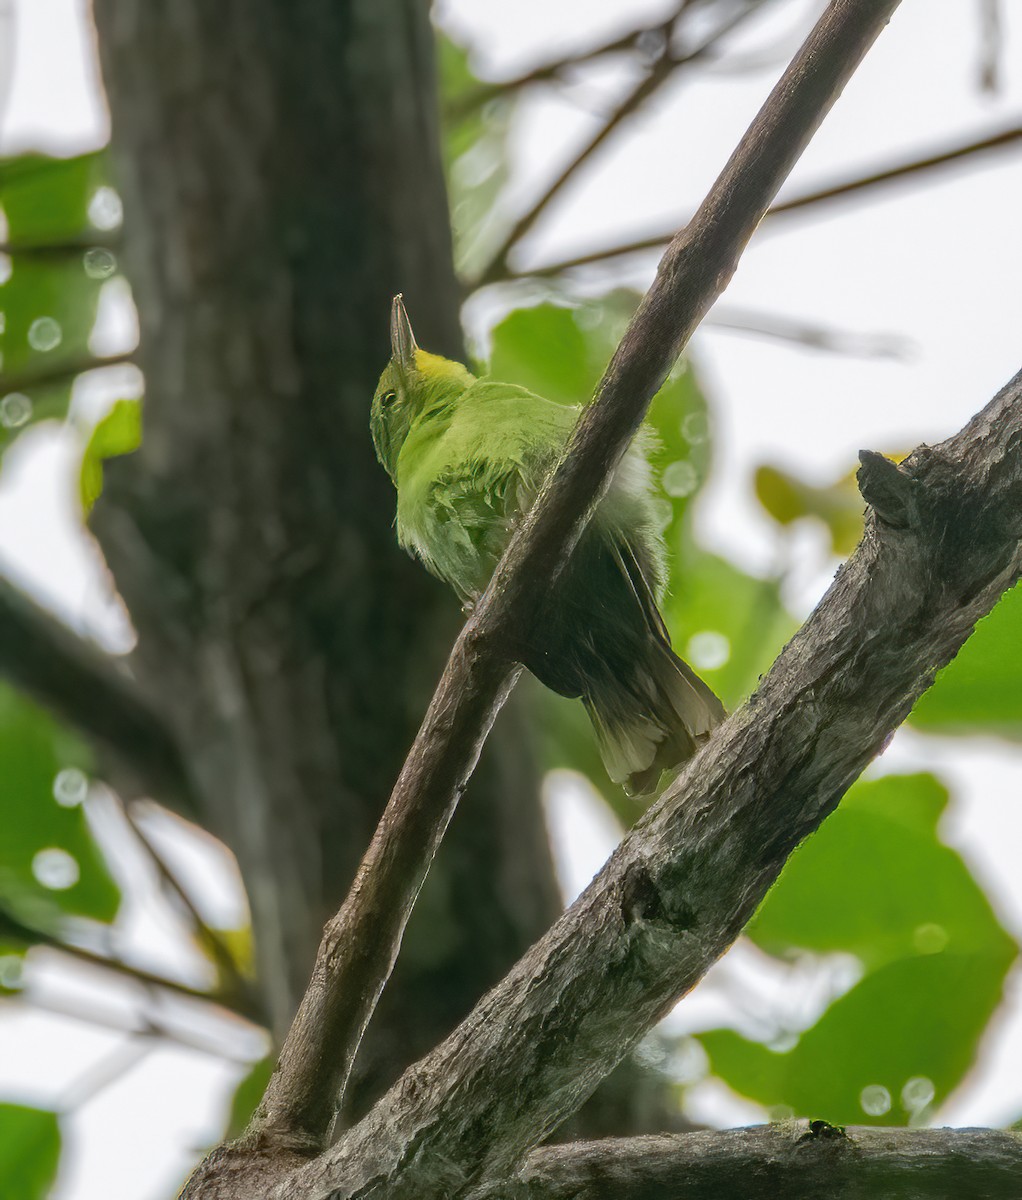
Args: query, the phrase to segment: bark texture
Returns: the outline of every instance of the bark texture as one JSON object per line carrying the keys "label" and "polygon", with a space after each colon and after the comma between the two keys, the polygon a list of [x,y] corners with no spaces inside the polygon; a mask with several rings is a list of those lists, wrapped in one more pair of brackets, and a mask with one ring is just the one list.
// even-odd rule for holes
{"label": "bark texture", "polygon": [[[388,355],[387,316],[391,294],[404,290],[425,345],[455,356],[462,350],[438,137],[432,31],[420,0],[206,4],[198,0],[96,0],[95,13],[113,126],[117,179],[127,214],[124,256],[141,318],[140,362],[147,379],[142,451],[110,465],[93,524],[140,635],[131,663],[140,687],[166,717],[191,765],[203,821],[236,851],[250,896],[268,1018],[279,1035],[286,1029],[307,981],[322,925],[340,902],[383,806],[456,628],[457,614],[447,594],[396,548],[392,527],[394,495],[373,454],[366,421],[375,380]],[[558,910],[532,769],[520,730],[498,735],[409,936],[400,976],[366,1045],[353,1094],[356,1108],[448,1029]]]}
{"label": "bark texture", "polygon": [[1007,1131],[976,1129],[917,1130],[898,1128],[854,1127],[843,1129],[818,1120],[774,1126],[671,1136],[616,1139],[535,1150],[518,1180],[478,1192],[471,1200],[720,1200],[729,1196],[745,1200],[774,1200],[778,1197],[831,1197],[835,1200],[874,1200],[889,1197],[905,1200],[1015,1200],[1022,1192],[1022,1136]]}
{"label": "bark texture", "polygon": [[881,505],[868,519],[863,540],[809,620],[783,651],[755,693],[724,725],[630,833],[589,888],[442,1045],[411,1069],[352,1131],[273,1192],[275,1200],[401,1200],[428,1195],[453,1195],[514,1176],[526,1154],[572,1112],[637,1040],[691,988],[737,937],[796,846],[822,822],[972,630],[1022,573],[1022,372],[958,434],[936,447],[921,447],[900,467],[866,454],[859,481],[865,496]]}

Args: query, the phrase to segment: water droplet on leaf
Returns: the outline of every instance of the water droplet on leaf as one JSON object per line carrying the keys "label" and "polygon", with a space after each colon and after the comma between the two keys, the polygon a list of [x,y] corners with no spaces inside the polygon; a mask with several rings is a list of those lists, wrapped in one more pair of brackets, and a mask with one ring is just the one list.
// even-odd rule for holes
{"label": "water droplet on leaf", "polygon": [[711,670],[720,668],[728,662],[731,652],[730,642],[726,635],[717,631],[700,631],[691,636],[686,644],[685,658],[697,669]]}
{"label": "water droplet on leaf", "polygon": [[10,954],[0,956],[0,988],[10,991],[19,989],[23,984],[23,960],[21,956]]}
{"label": "water droplet on leaf", "polygon": [[47,352],[56,348],[62,340],[62,331],[58,322],[51,317],[45,316],[33,321],[29,327],[27,338],[30,346],[35,350],[42,352]]}
{"label": "water droplet on leaf", "polygon": [[88,780],[84,773],[76,768],[67,768],[60,771],[55,778],[53,786],[53,794],[57,803],[65,807],[74,807],[83,803],[88,793]]}
{"label": "water droplet on leaf", "polygon": [[38,851],[32,861],[32,872],[39,883],[52,890],[65,890],[78,882],[80,873],[77,861],[63,849],[52,847]]}
{"label": "water droplet on leaf", "polygon": [[945,928],[939,924],[931,923],[926,923],[918,926],[913,932],[913,944],[919,954],[934,954],[942,952],[948,944],[949,936]]}
{"label": "water droplet on leaf", "polygon": [[709,435],[709,427],[707,415],[703,412],[698,411],[686,414],[681,423],[681,434],[692,445],[698,445],[706,442]]}
{"label": "water droplet on leaf", "polygon": [[101,280],[109,278],[116,269],[116,260],[113,254],[107,249],[100,247],[93,247],[86,251],[83,257],[83,265],[86,275],[93,279]]}
{"label": "water droplet on leaf", "polygon": [[696,490],[699,480],[695,467],[687,461],[679,460],[668,465],[663,472],[662,483],[664,489],[668,495],[681,498],[689,496]]}
{"label": "water droplet on leaf", "polygon": [[120,197],[114,189],[108,186],[102,186],[97,189],[91,198],[88,208],[88,215],[93,227],[103,230],[111,230],[120,226],[123,216],[123,209]]}
{"label": "water droplet on leaf", "polygon": [[6,395],[0,402],[0,422],[5,428],[12,429],[19,428],[31,419],[33,409],[32,402],[28,396],[17,392]]}
{"label": "water droplet on leaf", "polygon": [[887,1088],[875,1083],[864,1088],[860,1095],[860,1103],[863,1110],[868,1116],[880,1116],[890,1111],[891,1107],[891,1097]]}
{"label": "water droplet on leaf", "polygon": [[901,1091],[901,1099],[903,1108],[910,1113],[918,1113],[932,1103],[935,1095],[935,1087],[932,1080],[924,1076],[908,1078]]}

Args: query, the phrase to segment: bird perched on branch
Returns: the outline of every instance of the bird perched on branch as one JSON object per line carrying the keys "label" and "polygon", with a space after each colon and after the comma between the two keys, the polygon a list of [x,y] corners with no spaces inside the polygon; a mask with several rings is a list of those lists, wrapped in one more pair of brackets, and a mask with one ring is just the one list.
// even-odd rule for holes
{"label": "bird perched on branch", "polygon": [[[673,651],[657,602],[666,581],[665,548],[654,511],[655,492],[649,453],[656,439],[644,425],[622,460],[555,585],[543,619],[521,654],[525,666],[555,693],[581,698],[592,721],[608,776],[635,796],[653,791],[663,771],[683,763],[726,714],[715,694]],[[563,451],[581,410],[551,402],[519,386],[475,377],[461,364],[418,349],[400,294],[393,301],[391,320],[392,357],[381,376],[372,404],[370,425],[377,456],[397,488],[397,531],[400,544],[452,587],[467,607],[480,598],[508,541],[515,519],[529,508]]]}

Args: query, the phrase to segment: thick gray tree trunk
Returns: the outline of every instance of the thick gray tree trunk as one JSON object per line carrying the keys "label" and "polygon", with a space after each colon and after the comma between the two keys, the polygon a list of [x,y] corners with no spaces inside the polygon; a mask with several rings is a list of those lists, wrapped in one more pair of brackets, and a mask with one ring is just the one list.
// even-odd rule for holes
{"label": "thick gray tree trunk", "polygon": [[[461,343],[436,110],[432,30],[421,0],[251,1],[96,0],[95,12],[126,221],[124,259],[140,313],[146,389],[142,451],[110,465],[93,524],[140,636],[133,669],[185,744],[207,823],[237,854],[250,897],[268,1020],[282,1034],[306,983],[323,922],[338,906],[389,792],[457,627],[457,612],[445,592],[397,549],[392,528],[394,493],[373,456],[366,420],[376,378],[388,355],[387,314],[391,294],[403,289],[425,346],[458,355]],[[363,1049],[356,1108],[437,1041],[545,928],[558,908],[532,767],[513,713],[493,743],[424,894],[394,981]]]}

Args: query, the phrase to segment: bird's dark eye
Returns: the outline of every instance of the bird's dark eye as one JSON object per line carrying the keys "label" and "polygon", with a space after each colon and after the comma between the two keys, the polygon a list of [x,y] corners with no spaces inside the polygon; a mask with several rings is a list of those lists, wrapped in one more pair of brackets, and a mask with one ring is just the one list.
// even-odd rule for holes
{"label": "bird's dark eye", "polygon": [[390,391],[381,396],[381,407],[386,408],[390,406],[396,399],[396,391]]}

